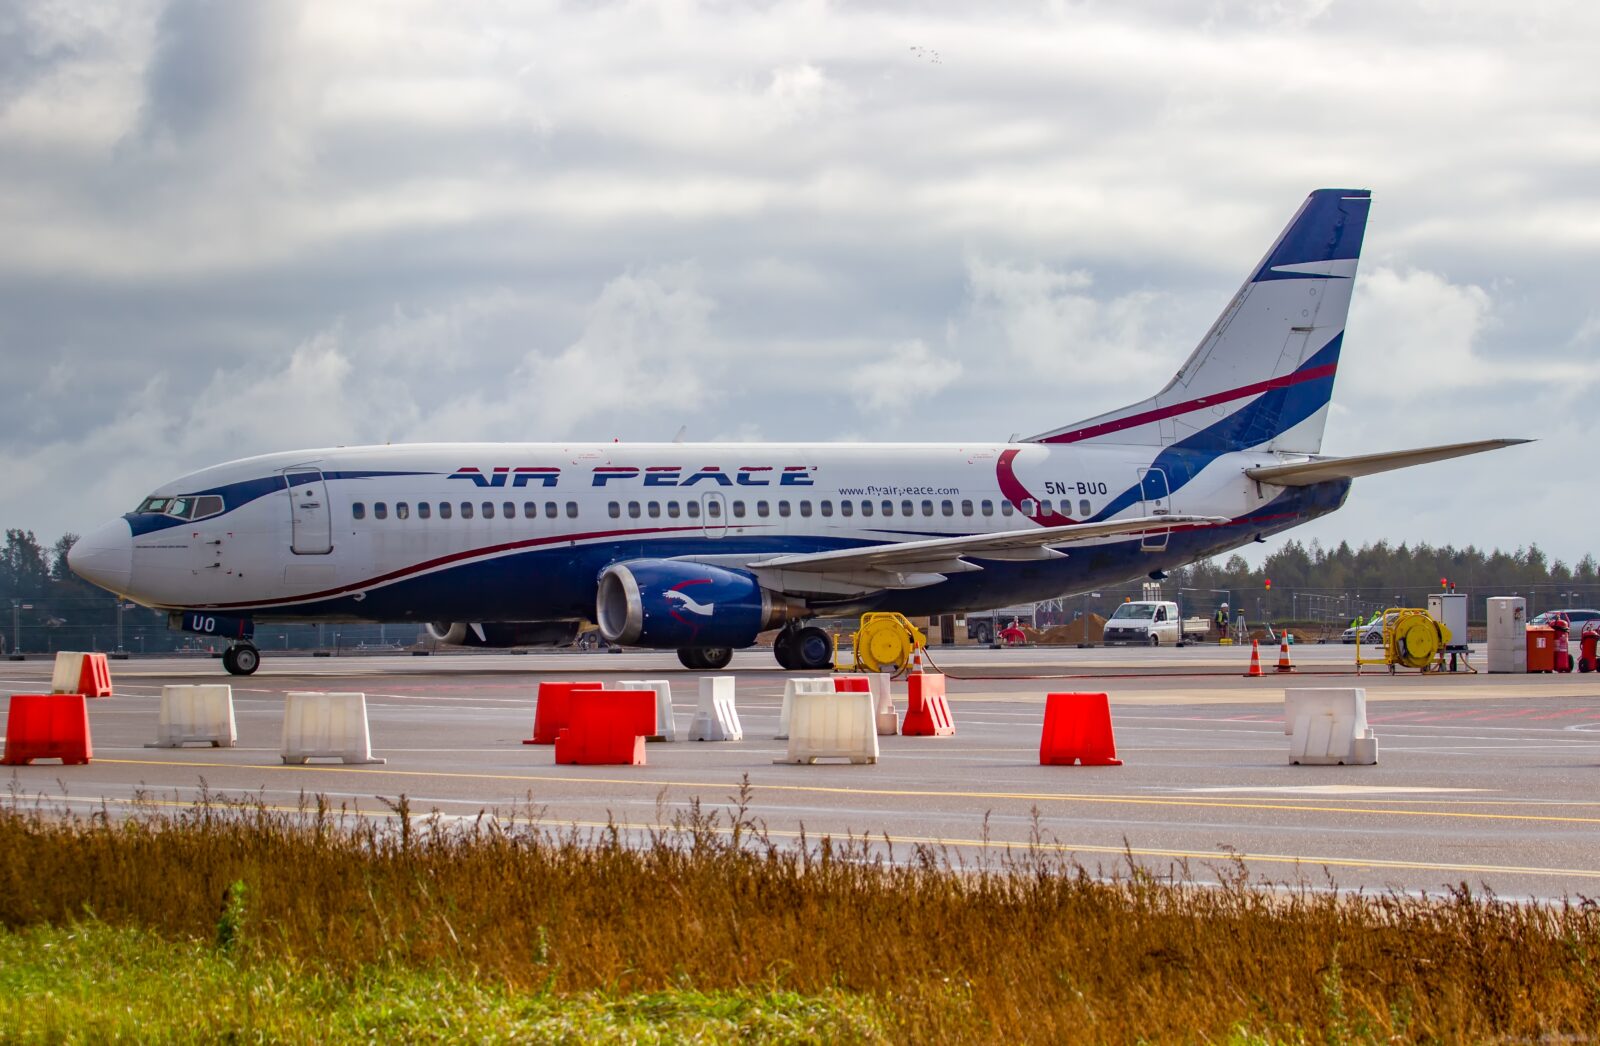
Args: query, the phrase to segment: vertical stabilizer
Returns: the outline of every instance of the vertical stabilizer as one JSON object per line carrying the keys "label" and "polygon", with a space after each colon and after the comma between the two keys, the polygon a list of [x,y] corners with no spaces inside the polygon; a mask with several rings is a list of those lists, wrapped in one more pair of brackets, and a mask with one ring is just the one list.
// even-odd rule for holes
{"label": "vertical stabilizer", "polygon": [[1029,443],[1115,443],[1221,452],[1250,449],[1313,453],[1319,452],[1370,202],[1368,190],[1322,189],[1312,193],[1170,383],[1151,398],[1075,424],[1031,437]]}

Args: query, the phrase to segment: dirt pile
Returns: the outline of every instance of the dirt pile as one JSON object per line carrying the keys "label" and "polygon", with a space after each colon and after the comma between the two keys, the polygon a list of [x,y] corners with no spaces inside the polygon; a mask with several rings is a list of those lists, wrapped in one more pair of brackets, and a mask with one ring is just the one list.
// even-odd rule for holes
{"label": "dirt pile", "polygon": [[1022,628],[1030,643],[1039,645],[1054,646],[1075,645],[1079,643],[1098,643],[1102,641],[1105,622],[1105,618],[1097,614],[1090,614],[1087,619],[1081,618],[1070,623],[1056,626],[1041,631],[1030,627]]}

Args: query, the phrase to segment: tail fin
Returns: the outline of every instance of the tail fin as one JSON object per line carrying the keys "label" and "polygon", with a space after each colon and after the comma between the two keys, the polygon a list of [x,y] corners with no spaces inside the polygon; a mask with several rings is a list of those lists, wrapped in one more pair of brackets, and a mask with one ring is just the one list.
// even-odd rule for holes
{"label": "tail fin", "polygon": [[1320,448],[1370,202],[1369,190],[1314,190],[1172,381],[1154,397],[1067,427],[1031,437],[1026,442],[1134,444],[1221,452],[1254,448],[1315,454]]}

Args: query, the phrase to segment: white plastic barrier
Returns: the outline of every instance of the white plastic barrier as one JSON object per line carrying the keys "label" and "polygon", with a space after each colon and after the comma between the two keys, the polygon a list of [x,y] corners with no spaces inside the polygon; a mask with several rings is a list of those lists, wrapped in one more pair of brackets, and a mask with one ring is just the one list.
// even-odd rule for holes
{"label": "white plastic barrier", "polygon": [[1372,765],[1377,762],[1378,742],[1367,723],[1364,688],[1307,688],[1285,690],[1285,733],[1291,735],[1290,764],[1325,765]]}
{"label": "white plastic barrier", "polygon": [[690,741],[738,741],[743,739],[742,728],[735,705],[735,681],[733,677],[721,676],[717,677],[702,677],[699,681],[699,698],[688,735]]}
{"label": "white plastic barrier", "polygon": [[165,685],[162,689],[156,741],[145,746],[152,748],[176,748],[188,743],[207,743],[217,747],[233,747],[237,739],[237,730],[230,684],[205,684],[201,685]]}
{"label": "white plastic barrier", "polygon": [[899,730],[898,716],[895,707],[891,685],[892,673],[871,673],[867,675],[874,700],[877,734],[884,736],[897,735]]}
{"label": "white plastic barrier", "polygon": [[288,692],[285,697],[281,755],[284,763],[304,763],[311,758],[332,758],[350,764],[385,763],[384,759],[372,756],[368,719],[364,693]]}
{"label": "white plastic barrier", "polygon": [[665,680],[624,680],[616,683],[616,689],[627,690],[650,690],[656,693],[656,731],[647,737],[647,741],[660,742],[673,742],[677,740],[676,728],[673,713],[670,682]]}
{"label": "white plastic barrier", "polygon": [[785,684],[785,689],[781,707],[779,724],[775,739],[783,740],[789,738],[793,701],[798,694],[821,693],[834,693],[834,685],[831,678],[822,678],[806,678],[788,679]]}
{"label": "white plastic barrier", "polygon": [[786,757],[774,761],[778,763],[809,764],[821,758],[842,758],[854,764],[875,764],[880,756],[873,695],[869,693],[840,693],[829,690],[820,692],[797,692],[792,699],[790,731]]}
{"label": "white plastic barrier", "polygon": [[51,692],[55,694],[67,694],[80,692],[80,684],[82,677],[85,654],[81,652],[57,651],[54,662],[51,686]]}

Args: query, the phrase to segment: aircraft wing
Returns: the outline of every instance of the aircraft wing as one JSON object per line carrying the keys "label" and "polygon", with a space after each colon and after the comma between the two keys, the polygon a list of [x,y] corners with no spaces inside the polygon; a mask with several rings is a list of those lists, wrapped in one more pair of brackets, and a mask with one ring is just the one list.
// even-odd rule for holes
{"label": "aircraft wing", "polygon": [[1253,480],[1280,486],[1307,486],[1336,479],[1349,479],[1456,457],[1474,454],[1529,442],[1524,439],[1493,439],[1416,449],[1337,458],[1329,457],[1312,458],[1305,461],[1246,469],[1245,474]]}
{"label": "aircraft wing", "polygon": [[744,564],[768,586],[781,591],[834,591],[844,593],[883,589],[919,588],[945,580],[947,574],[982,570],[981,566],[962,558],[968,555],[997,560],[1051,560],[1067,555],[1053,546],[1098,538],[1160,530],[1182,525],[1227,523],[1227,517],[1180,515],[1156,515],[1107,521],[947,538],[927,539],[816,553],[777,556]]}

